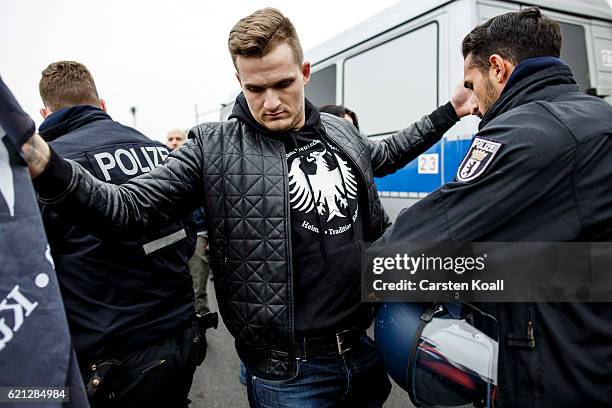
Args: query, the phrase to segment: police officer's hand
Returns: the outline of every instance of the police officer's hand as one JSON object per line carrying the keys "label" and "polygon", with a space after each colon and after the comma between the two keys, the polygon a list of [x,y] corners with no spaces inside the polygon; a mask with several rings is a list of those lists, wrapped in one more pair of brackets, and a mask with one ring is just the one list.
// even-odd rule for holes
{"label": "police officer's hand", "polygon": [[459,118],[472,114],[476,114],[478,111],[478,106],[474,97],[472,91],[464,87],[464,82],[462,81],[454,90],[450,101],[456,112]]}

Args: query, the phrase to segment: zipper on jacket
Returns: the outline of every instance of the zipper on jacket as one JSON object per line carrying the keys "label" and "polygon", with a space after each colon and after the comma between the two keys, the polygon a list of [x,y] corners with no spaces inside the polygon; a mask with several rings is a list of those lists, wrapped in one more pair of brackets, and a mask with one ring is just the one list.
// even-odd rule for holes
{"label": "zipper on jacket", "polygon": [[535,348],[535,338],[534,333],[535,317],[535,313],[533,310],[529,310],[528,314],[527,331],[527,336],[529,340],[530,349],[531,348]]}
{"label": "zipper on jacket", "polygon": [[530,346],[533,347],[535,347],[535,342],[533,326],[533,322],[534,321],[530,320],[528,322],[528,329],[527,334],[528,332],[528,338],[530,342]]}
{"label": "zipper on jacket", "polygon": [[534,349],[535,347],[534,325],[535,325],[534,313],[531,309],[527,313],[526,333],[524,334],[508,333],[507,338],[507,343],[508,347],[521,348]]}
{"label": "zipper on jacket", "polygon": [[[288,276],[290,290],[288,291],[289,297],[290,334],[289,357],[297,355],[295,351],[294,308],[294,295],[293,272],[292,240],[291,233],[291,212],[289,206],[290,199],[289,194],[289,184],[287,160],[285,147],[283,143],[280,143],[281,149],[280,151],[283,174],[285,190],[284,199],[284,209],[287,222],[285,224],[288,260],[287,260],[289,273]],[[296,369],[296,362],[290,358],[287,363]],[[295,373],[291,370],[290,376],[293,377]]]}
{"label": "zipper on jacket", "polygon": [[[333,146],[335,147],[343,153],[357,170],[359,172],[362,179],[364,185],[366,185],[366,190],[367,188],[367,182],[366,177],[363,171],[360,166],[359,167],[355,161],[354,161],[352,157],[346,150],[333,140],[333,138],[326,133],[326,134]],[[369,201],[369,196],[368,199],[368,204],[370,204]]]}
{"label": "zipper on jacket", "polygon": [[166,359],[164,358],[162,358],[162,359],[154,361],[151,363],[147,365],[141,370],[141,374],[144,374],[156,367],[160,366],[166,363]]}
{"label": "zipper on jacket", "polygon": [[[365,191],[368,209],[368,214],[372,215],[372,204],[370,198],[368,183],[365,174],[361,168],[353,159],[351,155],[343,148],[336,142],[334,141],[332,136],[327,133],[327,128],[326,130],[324,125],[325,133],[329,140],[331,144],[344,154],[347,158],[347,159],[354,167],[361,176],[362,185],[366,191]],[[373,237],[374,234],[370,222],[365,222],[367,223],[362,223],[362,230],[365,226]],[[365,242],[366,238],[365,233],[361,241]],[[381,223],[383,216],[381,212]],[[359,196],[357,200],[359,203]],[[365,220],[367,219],[363,218]]]}

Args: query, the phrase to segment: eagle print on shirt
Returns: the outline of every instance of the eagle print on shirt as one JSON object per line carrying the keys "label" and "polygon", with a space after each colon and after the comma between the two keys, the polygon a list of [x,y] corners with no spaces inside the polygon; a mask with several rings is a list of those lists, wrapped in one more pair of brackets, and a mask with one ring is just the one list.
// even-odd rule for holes
{"label": "eagle print on shirt", "polygon": [[[289,176],[290,202],[293,209],[308,214],[317,211],[323,224],[325,234],[338,234],[346,232],[351,226],[350,215],[355,221],[358,209],[357,196],[357,181],[353,172],[347,161],[334,151],[336,147],[330,147],[330,152],[319,140],[315,140],[305,146],[295,149],[287,154],[290,164]],[[305,220],[302,227],[318,233],[318,228]]]}

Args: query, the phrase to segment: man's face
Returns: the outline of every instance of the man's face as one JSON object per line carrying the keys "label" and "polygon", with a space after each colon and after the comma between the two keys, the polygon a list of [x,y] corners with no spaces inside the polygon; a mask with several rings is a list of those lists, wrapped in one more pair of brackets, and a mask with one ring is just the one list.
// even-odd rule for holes
{"label": "man's face", "polygon": [[469,53],[464,62],[464,83],[466,88],[471,89],[478,105],[477,116],[482,118],[499,97],[503,88],[503,87],[496,86],[494,80],[490,77],[495,75],[493,67],[484,73],[481,68],[472,64],[472,55]]}
{"label": "man's face", "polygon": [[305,123],[304,101],[304,86],[308,83],[310,76],[310,63],[306,62],[302,65],[297,64],[293,52],[287,43],[281,43],[269,53],[261,58],[240,56],[236,58],[237,77],[240,83],[250,111],[256,121],[271,131],[280,132],[300,129]]}
{"label": "man's face", "polygon": [[182,146],[186,141],[186,139],[184,135],[180,133],[170,133],[167,135],[167,139],[166,143],[168,147],[172,150],[174,150]]}

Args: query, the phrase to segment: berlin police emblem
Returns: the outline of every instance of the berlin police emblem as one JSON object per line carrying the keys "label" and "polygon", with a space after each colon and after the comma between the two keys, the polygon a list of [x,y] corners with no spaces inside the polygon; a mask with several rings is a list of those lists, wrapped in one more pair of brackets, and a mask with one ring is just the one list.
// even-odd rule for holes
{"label": "berlin police emblem", "polygon": [[499,151],[502,145],[501,143],[487,140],[479,137],[475,137],[467,153],[458,169],[456,177],[459,182],[468,182],[473,180],[483,174],[485,170],[492,161],[497,152]]}

